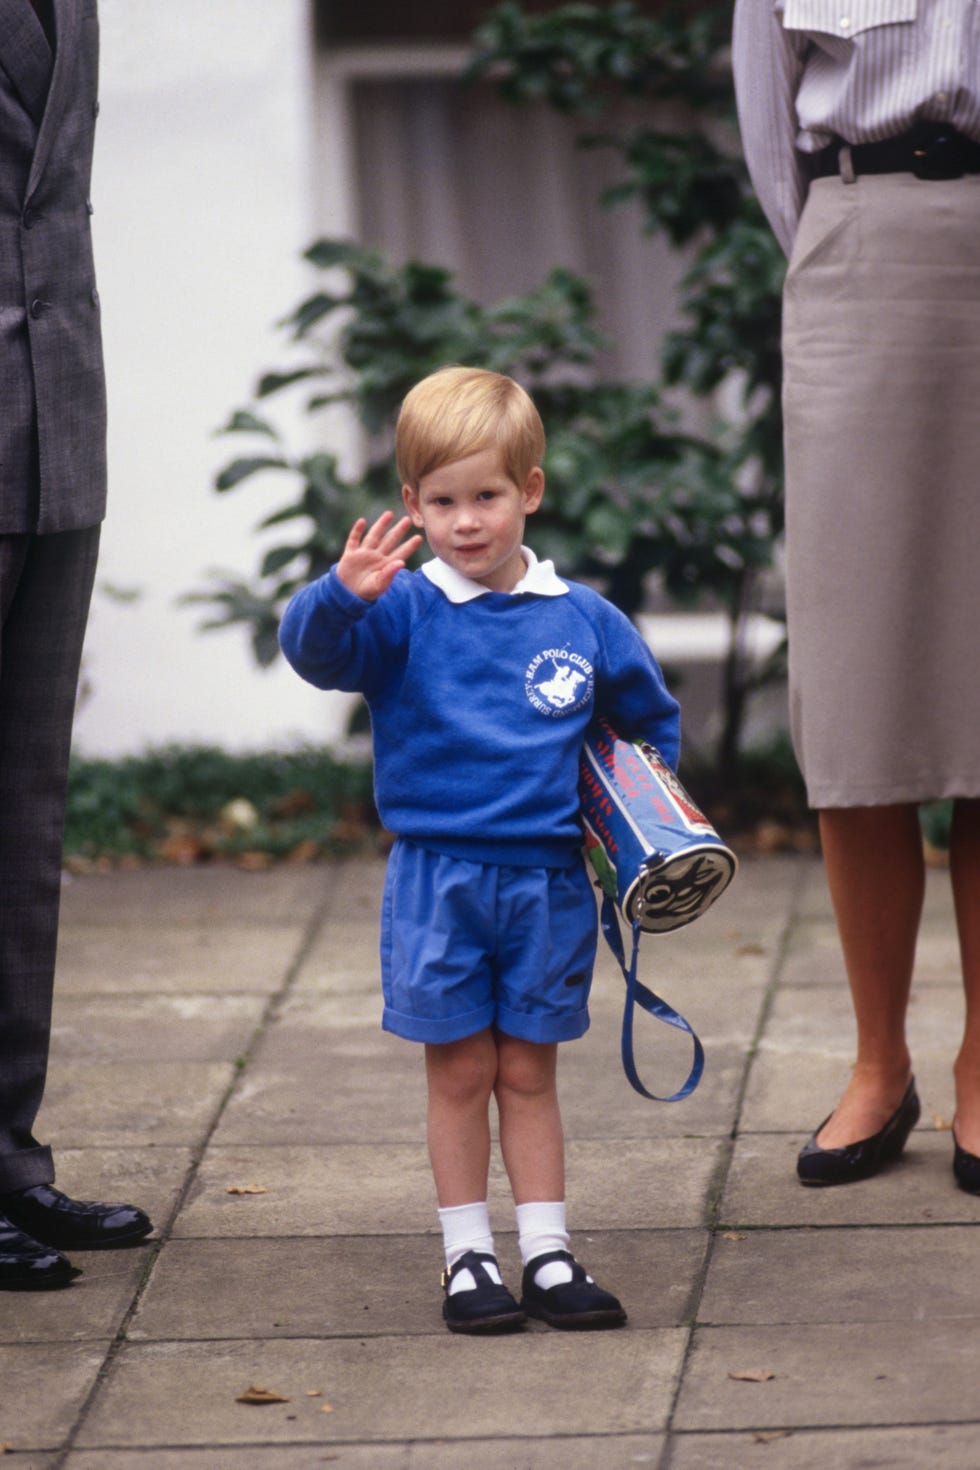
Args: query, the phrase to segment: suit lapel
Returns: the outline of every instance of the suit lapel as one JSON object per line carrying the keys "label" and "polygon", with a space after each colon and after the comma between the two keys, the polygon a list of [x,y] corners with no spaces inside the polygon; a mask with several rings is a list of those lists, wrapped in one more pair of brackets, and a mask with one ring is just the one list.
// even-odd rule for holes
{"label": "suit lapel", "polygon": [[53,71],[52,52],[38,17],[28,0],[0,0],[0,65],[36,126],[41,127]]}
{"label": "suit lapel", "polygon": [[[29,179],[28,193],[32,192],[42,175],[55,140],[71,89],[71,81],[77,62],[82,0],[54,0],[55,32],[55,50],[54,63],[47,100]],[[26,6],[39,30],[43,31],[30,6]]]}

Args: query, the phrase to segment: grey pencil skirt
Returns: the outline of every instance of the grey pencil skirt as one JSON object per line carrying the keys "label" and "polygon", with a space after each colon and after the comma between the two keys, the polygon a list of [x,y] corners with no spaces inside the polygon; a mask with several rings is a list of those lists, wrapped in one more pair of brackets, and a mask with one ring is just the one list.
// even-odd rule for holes
{"label": "grey pencil skirt", "polygon": [[980,176],[936,183],[898,174],[862,177],[850,186],[833,177],[815,181],[808,196],[785,282],[783,323],[787,530],[786,538],[791,730],[812,807],[871,806],[951,796],[980,796]]}

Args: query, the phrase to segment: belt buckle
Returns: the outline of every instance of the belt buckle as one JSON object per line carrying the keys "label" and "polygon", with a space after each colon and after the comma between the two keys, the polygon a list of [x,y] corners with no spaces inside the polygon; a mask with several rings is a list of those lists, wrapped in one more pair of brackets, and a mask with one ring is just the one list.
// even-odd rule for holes
{"label": "belt buckle", "polygon": [[963,177],[963,171],[961,152],[956,138],[947,134],[941,133],[913,149],[912,171],[915,177],[929,181],[953,180]]}

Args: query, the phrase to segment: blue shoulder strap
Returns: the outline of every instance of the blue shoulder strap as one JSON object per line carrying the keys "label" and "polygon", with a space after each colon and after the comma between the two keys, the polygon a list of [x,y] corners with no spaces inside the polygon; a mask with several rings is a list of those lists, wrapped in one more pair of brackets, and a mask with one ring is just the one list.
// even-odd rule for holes
{"label": "blue shoulder strap", "polygon": [[[704,1065],[704,1050],[701,1042],[688,1021],[637,979],[637,963],[641,928],[638,920],[632,924],[632,951],[630,963],[627,967],[617,908],[609,894],[603,896],[600,914],[602,931],[623,973],[626,984],[626,994],[621,1043],[622,1062],[628,1080],[635,1090],[648,1099],[667,1102],[682,1100],[695,1090],[701,1078]],[[644,1087],[636,1071],[633,1049],[633,1014],[635,1005],[639,1005],[650,1014],[665,1023],[687,1032],[692,1038],[694,1050],[693,1064],[685,1082],[678,1090],[666,1097],[653,1094]]]}

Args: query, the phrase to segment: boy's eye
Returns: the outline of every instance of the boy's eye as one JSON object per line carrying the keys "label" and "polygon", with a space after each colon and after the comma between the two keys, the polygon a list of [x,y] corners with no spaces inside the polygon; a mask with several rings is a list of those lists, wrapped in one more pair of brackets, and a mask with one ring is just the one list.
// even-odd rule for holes
{"label": "boy's eye", "polygon": [[477,498],[481,500],[489,500],[495,498],[497,492],[494,490],[484,490],[479,493]]}

